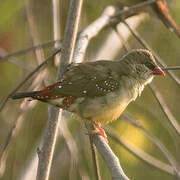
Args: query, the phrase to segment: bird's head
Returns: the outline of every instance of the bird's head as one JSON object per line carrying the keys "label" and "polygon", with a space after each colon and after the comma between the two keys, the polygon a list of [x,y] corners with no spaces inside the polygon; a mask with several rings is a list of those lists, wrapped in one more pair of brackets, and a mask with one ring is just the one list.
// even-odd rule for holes
{"label": "bird's head", "polygon": [[143,80],[147,80],[151,78],[151,80],[154,75],[160,75],[164,76],[165,74],[157,64],[155,60],[155,59],[150,51],[143,49],[135,49],[137,50],[133,50],[126,55],[124,59],[130,66],[132,75],[136,78],[142,79]]}

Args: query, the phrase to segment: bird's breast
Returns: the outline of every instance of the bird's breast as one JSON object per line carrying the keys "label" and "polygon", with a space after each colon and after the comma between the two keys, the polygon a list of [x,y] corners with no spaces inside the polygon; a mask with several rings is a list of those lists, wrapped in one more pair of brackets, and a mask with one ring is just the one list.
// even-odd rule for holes
{"label": "bird's breast", "polygon": [[114,92],[109,93],[105,96],[93,98],[86,99],[79,107],[79,114],[81,117],[81,118],[86,120],[86,122],[94,122],[107,123],[115,120],[118,119],[121,114],[125,109],[129,103],[130,102],[132,101],[133,92],[129,92],[129,90],[124,90],[126,89],[121,88],[121,90]]}

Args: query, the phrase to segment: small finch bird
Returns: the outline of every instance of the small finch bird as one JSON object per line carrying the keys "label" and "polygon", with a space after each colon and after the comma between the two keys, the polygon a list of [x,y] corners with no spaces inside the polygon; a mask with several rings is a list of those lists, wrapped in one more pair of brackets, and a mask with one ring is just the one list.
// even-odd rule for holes
{"label": "small finch bird", "polygon": [[134,50],[125,55],[121,60],[115,61],[102,60],[102,61],[80,63],[69,66],[60,81],[39,91],[18,93],[12,96],[13,99],[25,98],[27,97],[54,105],[65,110],[75,113],[87,123],[92,123],[96,129],[91,133],[96,134],[100,134],[105,137],[106,137],[104,130],[100,126],[101,123],[107,123],[117,119],[125,109],[130,102],[135,100],[141,93],[145,85],[151,82],[155,75],[165,75],[163,71],[158,66],[151,52],[147,50],[140,49],[138,50]]}
{"label": "small finch bird", "polygon": [[[180,38],[180,29],[170,14],[168,9],[166,5],[166,1],[164,0],[157,0],[156,2],[151,5],[151,6],[153,10],[161,21],[163,22],[166,27],[172,31],[174,31],[179,38]],[[122,3],[123,3],[123,4],[128,6],[132,6],[136,4],[140,3],[144,1],[147,1],[145,0],[117,0]],[[146,9],[147,11],[147,8]],[[149,13],[149,10],[148,11]]]}

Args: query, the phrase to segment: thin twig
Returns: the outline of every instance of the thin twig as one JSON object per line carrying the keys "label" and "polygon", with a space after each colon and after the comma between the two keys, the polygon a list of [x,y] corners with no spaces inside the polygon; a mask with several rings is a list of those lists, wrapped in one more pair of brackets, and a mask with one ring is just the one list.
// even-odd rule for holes
{"label": "thin twig", "polygon": [[[155,91],[155,87],[153,85],[149,85],[150,88],[153,94],[160,106],[162,110],[165,114],[166,116],[169,120],[178,133],[180,134],[180,127],[178,123],[167,106],[164,101],[162,97],[157,91],[157,89],[155,93],[154,89]],[[138,33],[131,29],[131,28],[124,20],[124,23],[131,32],[133,35],[143,47],[150,50],[151,52],[152,50],[146,43],[138,34]],[[155,58],[159,61],[157,62],[162,62],[162,60],[158,58],[157,57],[156,55]],[[176,69],[177,67],[173,68],[169,68],[172,69]],[[168,68],[162,68],[166,70]]]}
{"label": "thin twig", "polygon": [[[9,59],[8,57],[8,62],[10,62],[25,70],[32,71],[33,69],[33,67],[29,65],[26,64],[28,63],[23,62],[16,58],[12,57],[10,57]],[[1,48],[0,49],[0,57],[3,56],[9,55],[8,54],[8,53],[5,49]]]}
{"label": "thin twig", "polygon": [[[73,59],[75,63],[83,61],[87,47],[91,39],[95,36],[105,27],[110,24],[111,19],[115,14],[116,10],[117,9],[109,5],[104,11],[101,16],[97,19],[85,29],[82,32],[79,36],[74,53]],[[109,146],[104,139],[105,138],[98,136],[100,135],[96,135],[94,136],[93,137],[93,142],[96,146],[98,150],[102,156],[110,170],[112,177],[113,180],[127,180],[129,179],[125,174],[121,167],[119,160],[117,157],[113,152]],[[90,134],[94,126],[89,125],[86,125],[86,126],[88,130]]]}
{"label": "thin twig", "polygon": [[12,136],[15,128],[16,128],[16,121],[11,128],[9,132],[5,142],[3,146],[2,150],[0,154],[0,164],[2,159],[2,158],[7,148],[7,146],[8,146]]}
{"label": "thin twig", "polygon": [[11,146],[10,145],[11,142],[13,137],[15,137],[17,135],[18,131],[22,124],[23,119],[24,120],[26,112],[34,107],[37,103],[38,102],[34,101],[28,102],[24,100],[21,104],[20,110],[21,108],[21,113],[20,115],[15,121],[13,125],[10,129],[5,140],[5,144],[4,142],[2,150],[0,153],[0,175],[5,170],[6,164],[6,160],[8,156],[7,156],[9,152]]}
{"label": "thin twig", "polygon": [[141,3],[136,4],[136,5],[129,7],[126,9],[118,11],[114,16],[114,17],[118,17],[122,15],[124,15],[130,12],[131,12],[136,9],[148,6],[155,3],[157,0],[148,0],[146,1],[145,1]]}
{"label": "thin twig", "polygon": [[[158,63],[162,66],[164,67],[162,68],[166,68],[167,66],[150,47],[138,34],[138,33],[133,30],[132,29],[125,20],[124,22],[123,20],[123,22],[132,34],[142,46],[146,49],[150,50],[153,54]],[[180,81],[178,77],[172,72],[171,71],[167,71],[167,72],[172,79],[179,85],[180,85]]]}
{"label": "thin twig", "polygon": [[[37,102],[36,101],[32,102],[28,102],[25,100],[23,100],[20,105],[21,112],[15,121],[13,126],[8,133],[8,135],[5,141],[2,151],[0,155],[0,160],[1,166],[0,168],[2,168],[2,164],[3,164],[5,168],[6,162],[6,158],[9,151],[8,150],[9,145],[12,140],[12,138],[16,136],[21,126],[23,121],[25,118],[25,116],[29,110],[37,104]],[[35,25],[34,25],[36,22],[36,18],[34,17],[34,13],[31,12],[29,8],[30,8],[29,3],[28,6],[26,6],[27,17],[30,29],[31,36],[34,44],[39,44],[39,35]],[[31,87],[28,89],[37,89],[41,86],[42,82],[44,82],[46,78],[45,77],[47,73],[47,72],[45,69],[39,73],[36,77],[31,84]],[[35,58],[38,62],[38,64],[41,64],[43,59],[45,59],[44,56],[44,54],[41,48],[39,48],[35,50],[36,54],[36,58]]]}
{"label": "thin twig", "polygon": [[169,109],[160,93],[157,89],[153,84],[150,84],[149,87],[153,95],[157,101],[161,109],[164,113],[167,118],[171,123],[172,125],[179,135],[180,135],[180,126],[176,119],[173,115]]}
{"label": "thin twig", "polygon": [[130,47],[128,43],[126,42],[125,41],[121,34],[119,32],[117,26],[112,28],[114,29],[114,30],[118,36],[120,40],[121,42],[122,40],[122,46],[126,52],[127,53],[130,49]]}
{"label": "thin twig", "polygon": [[51,60],[52,60],[52,59],[57,53],[61,52],[61,49],[57,49],[59,50],[56,50],[44,61],[31,72],[25,77],[27,78],[25,78],[11,91],[3,101],[0,107],[0,112],[2,111],[7,102],[9,98],[21,88],[32,76],[36,73],[45,65]]}
{"label": "thin twig", "polygon": [[70,162],[69,175],[69,179],[72,180],[75,178],[73,173],[77,168],[79,173],[80,172],[79,169],[79,157],[78,148],[73,136],[67,126],[67,122],[68,122],[65,115],[64,114],[62,111],[62,117],[60,116],[57,118],[61,118],[61,125],[59,129],[60,133],[63,137],[67,146],[70,156]]}
{"label": "thin twig", "polygon": [[76,63],[82,62],[84,59],[84,58],[86,51],[88,45],[91,39],[97,35],[101,30],[110,24],[111,20],[111,18],[115,15],[116,9],[116,8],[112,6],[109,6],[105,8],[101,16],[92,23],[86,27],[84,31],[81,32],[78,38],[78,40],[76,44],[76,47],[74,52],[73,61]]}
{"label": "thin twig", "polygon": [[[96,136],[93,136],[93,141],[97,148],[100,153],[105,161],[108,167],[111,171],[112,177],[113,180],[129,180],[129,179],[124,172],[121,166],[118,158],[113,152],[109,145],[105,142],[104,138],[98,135],[94,135]],[[92,132],[92,127],[91,130]]]}
{"label": "thin twig", "polygon": [[[161,141],[156,140],[148,131],[138,124],[135,125],[140,128],[147,136],[148,138],[152,140],[157,147],[161,150],[168,160],[172,165],[174,169],[174,170],[178,176],[179,178],[180,174],[178,174],[178,171],[179,167],[177,167],[177,163],[174,159],[170,154],[160,142]],[[131,29],[131,28],[124,20],[124,23],[128,29],[129,29],[132,34],[139,42],[143,47],[152,51],[146,43],[138,34],[138,33]],[[171,119],[172,120],[169,119],[172,124],[176,126],[173,127],[177,127],[177,124],[176,120],[174,121],[174,118],[173,120]],[[155,56],[162,65],[162,60]],[[170,117],[174,117],[172,116],[168,116],[170,111],[169,110],[168,108],[168,114],[166,114],[166,116],[172,118]],[[158,103],[162,105],[157,98],[156,98],[158,101]],[[160,107],[164,109],[163,106]],[[167,111],[163,110],[164,111],[167,113]],[[170,115],[172,115],[171,112]],[[130,119],[129,117],[128,119]],[[176,122],[175,124],[174,122],[175,122]]]}
{"label": "thin twig", "polygon": [[[90,57],[88,55],[89,59],[97,60],[108,59],[114,59],[119,53],[123,47],[123,41],[120,41],[120,38],[118,38],[116,33],[113,32],[115,31],[110,31],[106,36],[105,40],[103,42],[103,46],[99,47],[98,46],[98,51],[94,50]],[[140,14],[136,16],[134,16],[131,18],[127,19],[128,23],[130,23],[131,24],[133,29],[136,29],[140,24],[141,26],[141,22],[144,20],[145,16],[144,14]],[[122,34],[124,40],[126,43],[131,36],[131,34],[127,29],[123,23],[119,23],[117,26],[117,21],[116,23],[118,30],[119,33]],[[111,28],[112,28],[112,25],[114,28],[114,24],[111,24],[107,26]],[[112,47],[112,43],[113,41],[113,45]],[[120,21],[119,19],[118,23]]]}
{"label": "thin twig", "polygon": [[177,162],[171,154],[161,142],[156,138],[148,131],[140,124],[135,120],[128,116],[123,114],[120,118],[124,120],[125,120],[133,125],[143,132],[153,143],[157,148],[158,146],[158,148],[164,155],[169,162],[171,164],[176,175],[180,178],[179,164]]}
{"label": "thin twig", "polygon": [[49,41],[45,43],[40,44],[30,47],[20,50],[10,53],[4,56],[0,56],[0,61],[5,60],[3,59],[8,59],[10,57],[23,54],[28,52],[31,51],[35,50],[39,48],[44,48],[53,46],[56,42],[62,42],[62,40],[60,39],[57,40]]}
{"label": "thin twig", "polygon": [[[43,144],[39,158],[39,162],[38,166],[37,177],[38,180],[47,180],[49,177],[50,169],[52,161],[52,157],[54,152],[55,145],[58,129],[60,118],[58,118],[58,110],[56,107],[52,106],[49,109],[49,116],[46,129],[44,135]],[[58,69],[57,77],[56,80],[59,80],[62,76],[62,75],[65,70],[67,65],[71,62],[74,49],[75,39],[76,39],[78,27],[82,4],[82,0],[71,0],[70,3],[68,14],[67,23],[66,25],[64,38],[62,46],[62,51],[60,63]]]}
{"label": "thin twig", "polygon": [[142,160],[147,163],[153,167],[157,168],[172,175],[175,175],[173,168],[169,165],[157,159],[149,154],[148,154],[140,149],[136,147],[131,143],[126,140],[125,138],[121,137],[117,134],[115,129],[113,129],[109,126],[103,128],[105,129],[107,134],[114,140],[119,144],[121,145],[129,151],[129,152],[133,154],[138,158]]}
{"label": "thin twig", "polygon": [[[17,51],[16,51],[12,53],[7,54],[9,55],[4,56],[0,56],[0,60],[6,59],[12,56],[14,56],[26,53],[30,51],[32,51],[38,48],[45,48],[53,45],[57,42],[62,42],[62,39],[59,39],[51,41],[45,43],[39,44],[38,45],[27,48]],[[135,6],[130,7],[125,10],[121,10],[118,12],[116,13],[118,14],[114,14],[114,17],[117,17],[123,14],[129,13],[130,12],[134,10],[135,9],[143,7],[148,6],[151,4],[155,3],[158,0],[148,0],[148,1],[134,5]]]}
{"label": "thin twig", "polygon": [[169,67],[164,67],[161,69],[165,71],[172,70],[180,70],[180,66],[171,66]]}
{"label": "thin twig", "polygon": [[[77,169],[79,170],[79,161],[78,155],[79,157],[77,146],[73,136],[72,135],[67,126],[68,121],[65,116],[62,110],[61,112],[60,110],[58,118],[60,118],[61,122],[61,125],[59,130],[61,135],[64,137],[66,145],[67,145],[69,151],[70,157],[70,162],[69,175],[69,179],[72,180],[76,177],[74,177],[74,172],[78,170]],[[53,5],[53,28],[54,34],[53,32],[54,39],[60,39],[61,35],[60,16],[60,0],[54,0],[52,1]],[[58,53],[55,57],[55,63],[59,64],[60,56]],[[60,43],[56,42],[54,45],[55,48],[59,48],[60,47]]]}
{"label": "thin twig", "polygon": [[101,177],[100,172],[98,159],[97,152],[96,148],[93,142],[92,136],[90,134],[89,138],[91,149],[92,155],[93,167],[94,165],[95,179],[97,180],[101,180]]}

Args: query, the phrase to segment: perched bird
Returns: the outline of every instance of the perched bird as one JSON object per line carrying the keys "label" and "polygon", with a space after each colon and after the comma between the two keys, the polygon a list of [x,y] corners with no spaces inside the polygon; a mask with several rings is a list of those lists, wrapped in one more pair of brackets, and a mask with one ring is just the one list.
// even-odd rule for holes
{"label": "perched bird", "polygon": [[163,71],[158,66],[153,56],[150,51],[141,49],[133,50],[117,61],[110,61],[106,60],[91,62],[80,63],[72,65],[70,65],[60,81],[39,91],[18,93],[12,96],[13,99],[25,98],[28,97],[48,103],[77,114],[87,123],[92,123],[96,129],[91,133],[100,134],[105,137],[106,137],[105,133],[100,126],[101,123],[107,123],[117,119],[125,109],[130,102],[135,100],[141,93],[145,85],[151,82],[155,75],[165,75]]}
{"label": "perched bird", "polygon": [[[157,0],[156,2],[151,5],[151,6],[153,10],[159,18],[164,24],[166,27],[172,31],[174,31],[179,38],[180,38],[180,29],[170,14],[168,9],[166,5],[166,0]],[[140,3],[144,1],[148,1],[146,0],[117,0],[127,6],[132,6],[136,4]],[[147,9],[148,8],[144,9],[147,10]],[[148,11],[149,13],[149,10]]]}

